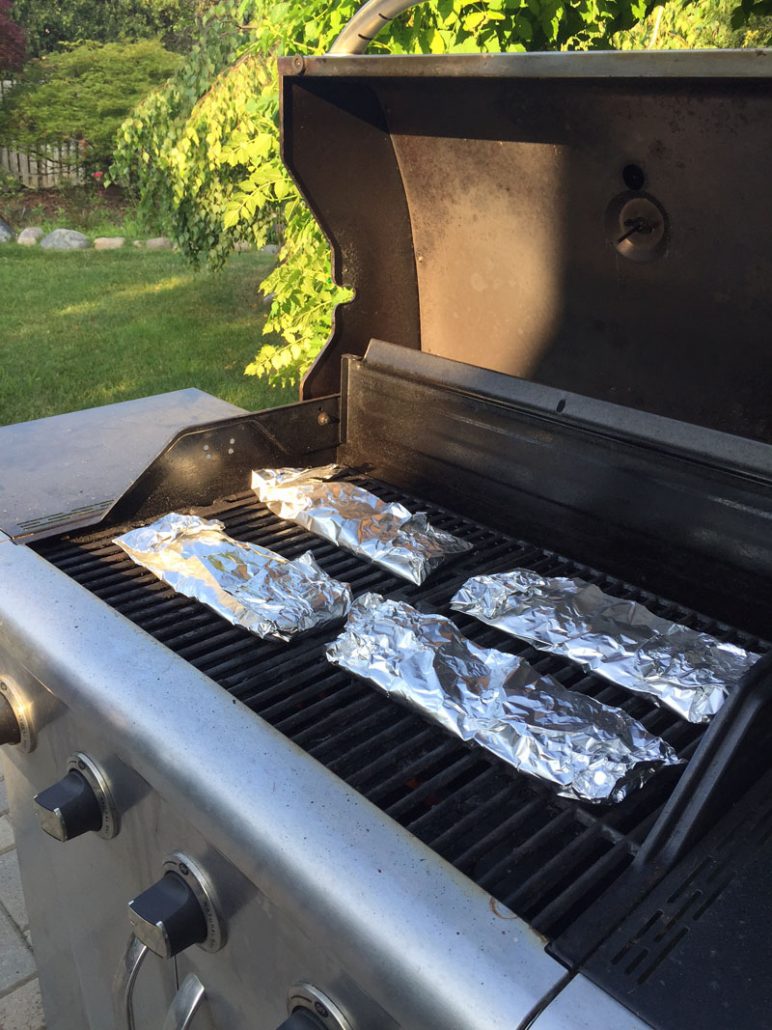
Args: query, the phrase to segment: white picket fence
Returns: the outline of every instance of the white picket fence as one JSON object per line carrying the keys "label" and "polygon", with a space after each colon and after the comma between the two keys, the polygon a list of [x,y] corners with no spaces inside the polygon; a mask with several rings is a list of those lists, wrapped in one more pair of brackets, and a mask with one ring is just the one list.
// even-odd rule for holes
{"label": "white picket fence", "polygon": [[[81,149],[77,141],[67,141],[54,144],[43,144],[23,150],[0,146],[0,167],[21,181],[24,186],[35,189],[55,188],[67,184],[83,184],[86,180],[86,175],[83,167]],[[13,80],[0,80],[0,104],[14,85]]]}
{"label": "white picket fence", "polygon": [[75,141],[56,144],[39,145],[34,151],[22,151],[0,146],[0,167],[21,181],[24,186],[35,189],[53,188],[67,184],[83,184],[86,178],[81,156],[80,145]]}

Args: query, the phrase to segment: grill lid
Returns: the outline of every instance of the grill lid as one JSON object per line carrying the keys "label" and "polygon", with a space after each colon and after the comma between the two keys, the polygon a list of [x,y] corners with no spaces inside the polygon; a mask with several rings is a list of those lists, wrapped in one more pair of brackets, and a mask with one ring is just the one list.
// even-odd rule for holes
{"label": "grill lid", "polygon": [[768,327],[772,313],[772,206],[767,202],[772,165],[772,51],[727,52],[288,58],[281,60],[284,158],[332,242],[335,279],[357,291],[355,301],[338,309],[332,338],[304,383],[307,398],[338,391],[342,353],[362,354],[372,336],[599,399],[772,443],[772,364],[768,355]]}

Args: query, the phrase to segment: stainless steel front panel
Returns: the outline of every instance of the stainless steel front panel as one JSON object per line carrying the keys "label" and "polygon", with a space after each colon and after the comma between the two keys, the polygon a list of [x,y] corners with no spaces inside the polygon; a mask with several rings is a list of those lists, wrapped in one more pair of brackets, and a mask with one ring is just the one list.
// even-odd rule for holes
{"label": "stainless steel front panel", "polygon": [[[33,947],[40,974],[40,981],[49,1030],[110,1030],[113,1026],[113,979],[128,938],[126,902],[139,888],[157,876],[161,849],[157,832],[161,817],[160,798],[115,755],[109,736],[88,721],[76,720],[72,713],[3,650],[0,654],[0,673],[12,676],[27,699],[37,731],[37,746],[29,755],[14,747],[4,747],[4,765]],[[118,837],[108,841],[92,832],[63,843],[44,834],[33,811],[32,797],[65,775],[68,757],[78,750],[84,751],[108,773],[123,819]],[[150,955],[144,966],[134,997],[137,1027],[152,1029],[171,1001],[175,988],[174,967]]]}
{"label": "stainless steel front panel", "polygon": [[[477,1030],[510,1030],[526,1021],[564,977],[564,969],[544,952],[544,942],[512,913],[492,904],[490,897],[209,680],[29,550],[0,541],[0,655],[7,663],[13,656],[58,695],[40,731],[39,750],[28,757],[11,756],[18,774],[13,811],[25,826],[20,850],[29,893],[48,881],[75,902],[52,917],[45,902],[33,903],[33,935],[54,925],[55,943],[40,954],[44,972],[60,953],[71,953],[45,992],[50,1011],[56,1015],[68,979],[82,978],[84,1017],[77,1030],[111,1030],[109,981],[126,942],[126,901],[160,876],[163,857],[183,850],[208,871],[221,897],[229,941],[216,955],[192,948],[178,962],[180,978],[195,969],[208,994],[201,1011],[218,1030],[269,1030],[285,1018],[287,990],[298,980],[310,981],[341,1003],[354,1027]],[[24,811],[31,794],[61,775],[70,752],[89,750],[110,774],[123,821],[121,833],[110,842],[89,835],[62,846],[44,839]],[[46,849],[46,862],[26,864],[35,847]],[[150,955],[137,986],[149,990]]]}

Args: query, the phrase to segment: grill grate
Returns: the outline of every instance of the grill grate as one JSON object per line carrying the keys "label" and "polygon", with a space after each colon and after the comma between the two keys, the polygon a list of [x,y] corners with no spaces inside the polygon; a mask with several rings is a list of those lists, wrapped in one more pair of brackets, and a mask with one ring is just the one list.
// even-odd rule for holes
{"label": "grill grate", "polygon": [[[110,541],[123,529],[73,535],[36,545],[43,556],[221,685],[547,937],[555,938],[627,868],[682,770],[665,770],[619,805],[599,808],[561,799],[477,749],[471,749],[327,662],[323,650],[329,635],[308,637],[288,645],[263,641],[225,622],[202,605],[179,596],[132,561]],[[515,652],[568,687],[624,709],[669,742],[688,760],[703,730],[556,657],[544,655],[498,631],[448,609],[451,595],[468,576],[524,566],[552,575],[580,575],[616,595],[638,599],[663,616],[758,650],[763,649],[757,640],[580,565],[401,494],[385,484],[353,473],[350,478],[388,500],[402,500],[414,510],[426,510],[435,524],[472,542],[475,549],[436,572],[422,588],[409,584],[273,516],[251,493],[228,499],[201,513],[222,519],[232,537],[262,544],[291,559],[310,547],[325,572],[350,583],[356,595],[371,589],[449,615],[478,644]]]}

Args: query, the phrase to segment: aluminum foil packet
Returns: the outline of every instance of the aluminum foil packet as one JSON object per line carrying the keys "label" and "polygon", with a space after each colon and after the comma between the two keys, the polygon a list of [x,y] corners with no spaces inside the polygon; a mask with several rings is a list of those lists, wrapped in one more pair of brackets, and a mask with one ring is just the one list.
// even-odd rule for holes
{"label": "aluminum foil packet", "polygon": [[290,561],[270,550],[251,543],[237,541],[225,534],[223,523],[217,520],[207,521],[196,516],[171,513],[146,526],[135,529],[113,540],[138,564],[149,570],[179,593],[198,600],[235,625],[241,626],[260,637],[287,640],[296,635],[345,617],[351,606],[351,588],[324,573],[309,551]]}
{"label": "aluminum foil packet", "polygon": [[559,795],[577,800],[601,803],[618,802],[647,779],[657,767],[680,762],[670,744],[653,735],[629,715],[583,695],[569,691],[516,656],[478,646],[468,640],[450,620],[437,614],[423,614],[404,602],[388,600],[370,592],[355,601],[343,632],[326,648],[327,660],[374,684],[389,695],[404,702],[461,739],[480,745],[519,771],[557,788]]}
{"label": "aluminum foil packet", "polygon": [[470,550],[471,544],[430,524],[425,513],[413,514],[400,503],[386,503],[366,489],[346,481],[331,481],[341,470],[338,466],[330,465],[309,469],[282,468],[257,470],[252,472],[252,487],[271,511],[282,519],[293,521],[319,536],[418,585],[450,556]]}
{"label": "aluminum foil packet", "polygon": [[691,723],[705,723],[719,710],[731,688],[760,656],[655,615],[640,603],[607,595],[596,586],[578,578],[546,578],[531,570],[519,569],[495,575],[474,577],[466,582],[453,598],[450,606],[546,651],[572,659],[583,668],[637,694],[647,695]]}

